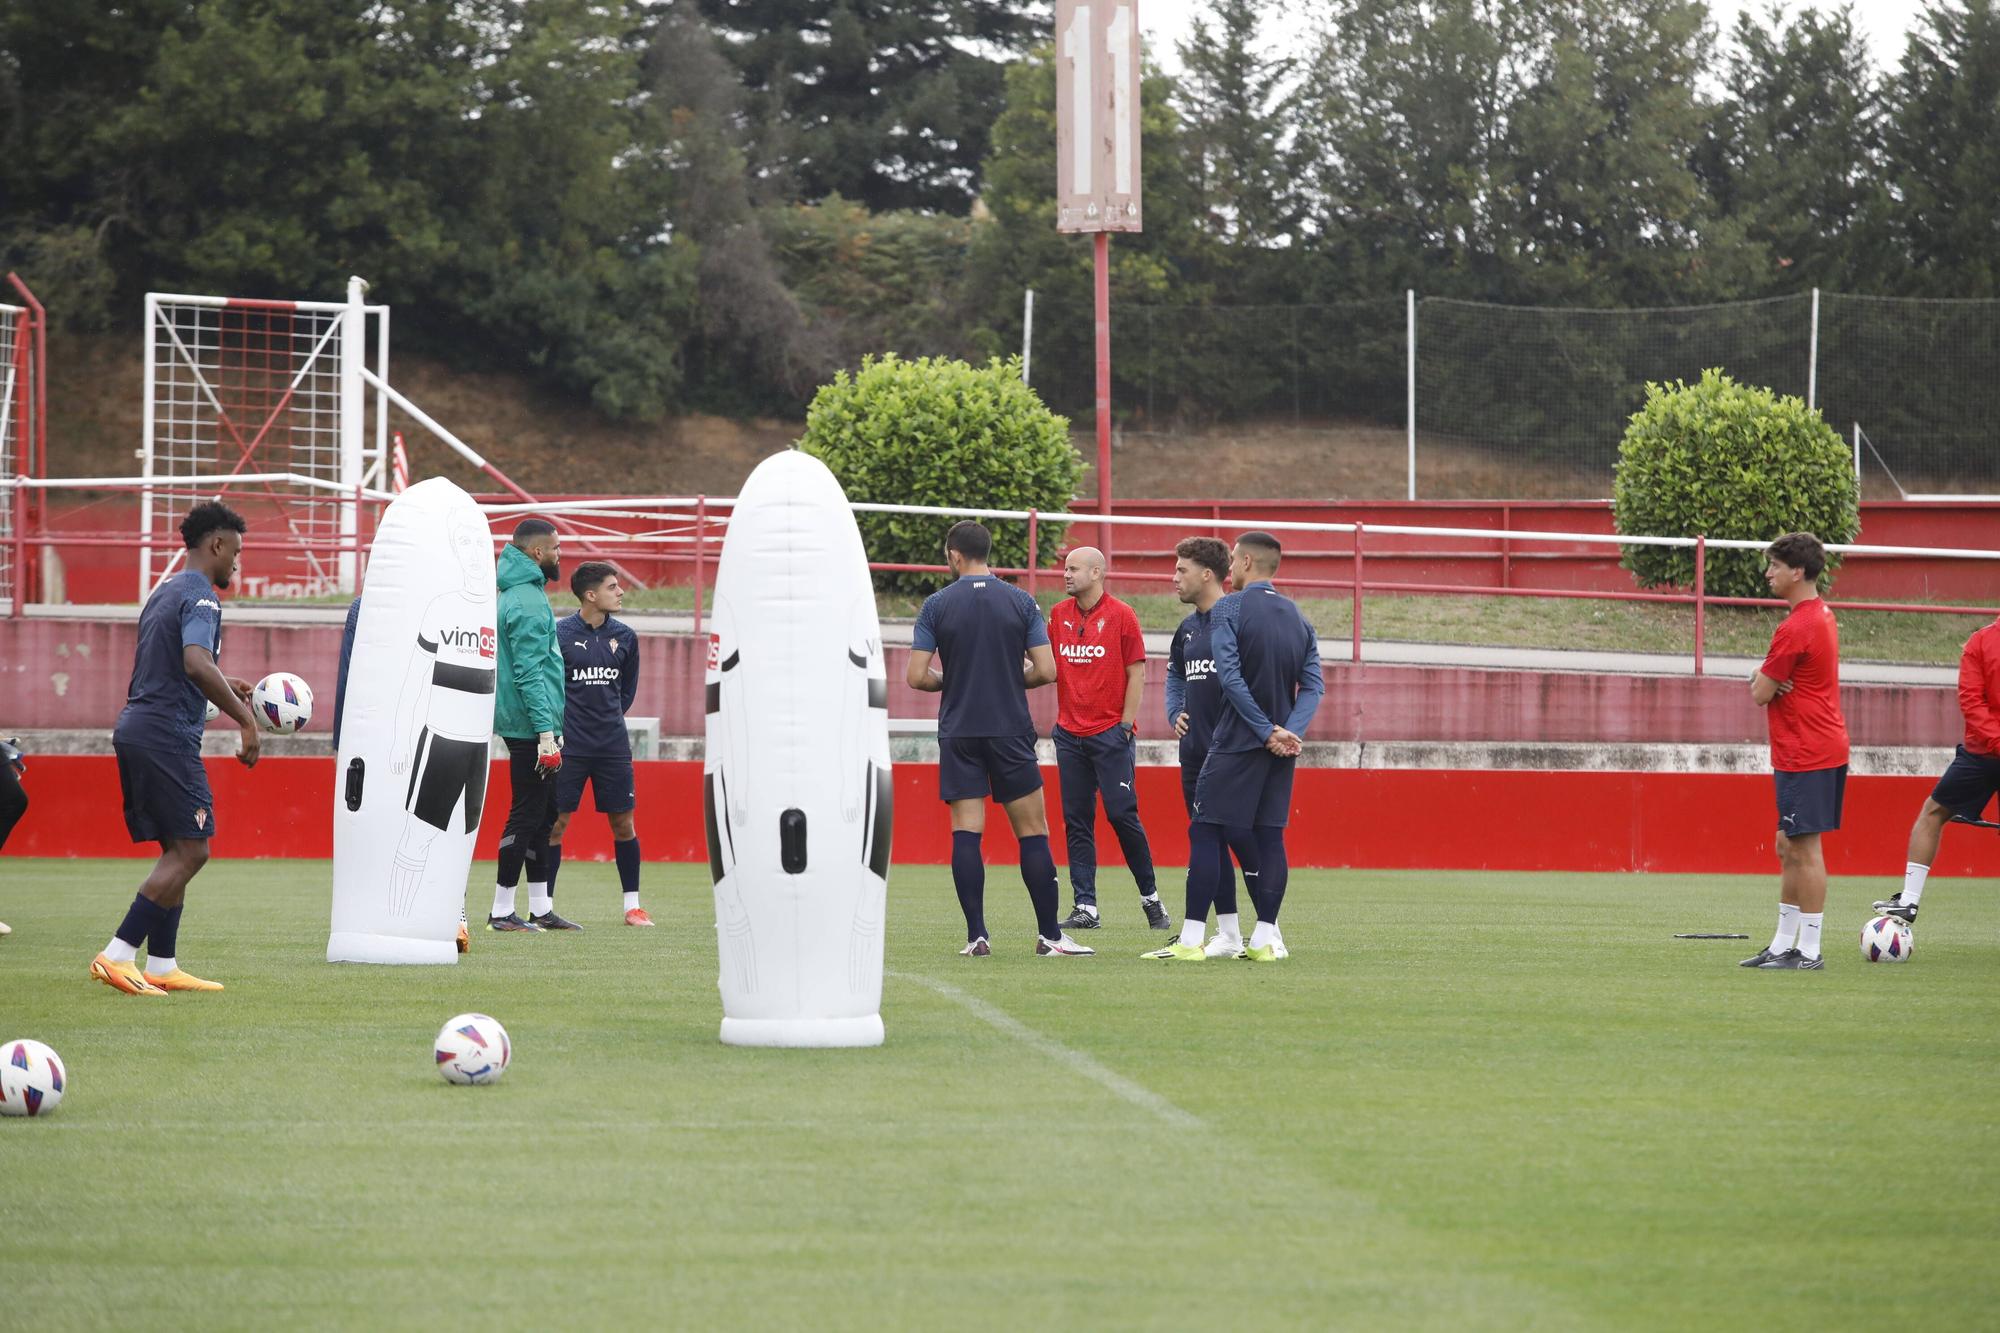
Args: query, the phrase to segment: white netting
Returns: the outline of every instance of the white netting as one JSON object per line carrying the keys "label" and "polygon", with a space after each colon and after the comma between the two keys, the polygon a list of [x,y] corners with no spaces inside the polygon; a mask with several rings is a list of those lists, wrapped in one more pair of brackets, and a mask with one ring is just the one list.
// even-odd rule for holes
{"label": "white netting", "polygon": [[[232,474],[290,473],[351,486],[359,481],[343,451],[342,340],[368,333],[345,328],[349,307],[329,303],[232,301],[155,295],[148,298],[149,373],[146,454],[148,476],[160,480],[144,513],[147,585],[177,568],[182,546],[174,529],[192,502],[218,493],[212,482],[197,493],[174,480]],[[332,492],[250,483],[220,492],[253,522],[252,541],[282,540],[285,548],[245,560],[244,590],[310,595],[338,590],[344,513],[351,514],[352,502]]]}
{"label": "white netting", "polygon": [[[20,307],[0,304],[0,482],[21,475],[20,460],[25,444],[16,440],[22,405],[29,391],[25,323],[26,311]],[[0,600],[11,605],[16,593],[13,544],[16,503],[11,489],[0,489]]]}

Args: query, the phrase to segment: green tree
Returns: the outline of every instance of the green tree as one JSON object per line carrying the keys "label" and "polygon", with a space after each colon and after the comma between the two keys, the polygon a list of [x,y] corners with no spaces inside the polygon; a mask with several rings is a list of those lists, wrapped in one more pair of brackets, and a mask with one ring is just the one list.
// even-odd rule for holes
{"label": "green tree", "polygon": [[1756,281],[1757,292],[1784,292],[1823,286],[1857,287],[1886,271],[1882,250],[1881,107],[1877,76],[1849,5],[1827,12],[1802,7],[1788,21],[1782,8],[1774,4],[1763,11],[1739,14],[1722,81],[1729,95],[1716,109],[1709,140],[1698,155],[1701,170],[1723,216],[1740,221],[1747,239],[1770,257],[1770,265]]}
{"label": "green tree", "polygon": [[1925,8],[1907,39],[1899,67],[1887,82],[1886,179],[1894,200],[1890,213],[1901,259],[1918,290],[1941,295],[1989,298],[2000,294],[2000,255],[1993,244],[1993,201],[2000,196],[2000,16],[1992,0],[1936,0]]}
{"label": "green tree", "polygon": [[1175,96],[1182,115],[1186,162],[1194,177],[1202,223],[1216,238],[1247,247],[1263,246],[1293,237],[1296,211],[1293,163],[1289,152],[1292,120],[1288,86],[1298,62],[1289,55],[1265,56],[1257,50],[1260,4],[1255,0],[1209,0],[1209,14],[1197,17],[1190,38],[1177,48],[1184,68]]}
{"label": "green tree", "polygon": [[963,214],[978,192],[978,168],[988,152],[988,132],[1002,104],[1002,74],[1008,61],[1048,35],[1047,15],[1027,0],[700,0],[701,13],[720,33],[755,102],[757,136],[765,148],[758,167],[788,174],[798,199],[814,201],[836,193],[873,209],[922,208]]}

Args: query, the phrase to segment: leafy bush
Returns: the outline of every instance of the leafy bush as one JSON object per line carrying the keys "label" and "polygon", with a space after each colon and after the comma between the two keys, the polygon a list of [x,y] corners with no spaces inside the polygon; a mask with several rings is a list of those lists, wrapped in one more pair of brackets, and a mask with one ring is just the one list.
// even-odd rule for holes
{"label": "leafy bush", "polygon": [[[1614,524],[1619,534],[1740,539],[1766,542],[1790,531],[1810,531],[1829,544],[1850,542],[1859,530],[1858,489],[1849,454],[1834,430],[1799,398],[1742,385],[1712,368],[1695,384],[1648,384],[1644,406],[1633,415],[1621,445],[1614,486]],[[1721,596],[1769,596],[1761,574],[1767,562],[1761,551],[1709,551],[1706,560],[1706,590]],[[1642,587],[1691,587],[1694,579],[1692,548],[1628,547],[1620,558]],[[1821,586],[1829,586],[1837,558],[1832,556]]]}
{"label": "leafy bush", "polygon": [[[1052,413],[1020,378],[1019,360],[994,360],[982,367],[940,357],[909,361],[888,356],[865,359],[858,373],[840,372],[813,397],[801,447],[826,462],[855,502],[1064,512],[1074,496],[1082,465],[1069,441],[1067,420]],[[933,516],[863,513],[857,517],[871,561],[938,564],[949,521]],[[1027,565],[1026,522],[989,521],[996,568]],[[914,591],[940,586],[938,574],[878,575],[884,588]],[[1039,524],[1039,562],[1048,566],[1061,543],[1065,524]]]}

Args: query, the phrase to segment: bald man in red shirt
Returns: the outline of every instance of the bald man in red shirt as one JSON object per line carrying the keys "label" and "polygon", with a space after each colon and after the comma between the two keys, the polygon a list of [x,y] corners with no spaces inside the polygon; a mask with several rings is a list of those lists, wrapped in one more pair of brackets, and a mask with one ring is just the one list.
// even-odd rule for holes
{"label": "bald man in red shirt", "polygon": [[1778,809],[1776,848],[1782,865],[1779,922],[1772,944],[1740,965],[1767,970],[1817,970],[1823,967],[1821,941],[1827,878],[1820,836],[1839,828],[1849,756],[1848,736],[1839,702],[1838,635],[1833,614],[1819,595],[1818,580],[1826,565],[1825,549],[1812,533],[1791,533],[1770,544],[1765,578],[1772,591],[1788,603],[1791,611],[1773,634],[1770,651],[1749,682],[1753,703],[1766,708]]}
{"label": "bald man in red shirt", "polygon": [[1059,721],[1053,732],[1074,902],[1065,929],[1097,929],[1095,819],[1098,796],[1138,886],[1149,927],[1161,930],[1173,928],[1158,895],[1149,845],[1139,815],[1136,788],[1136,731],[1143,690],[1145,646],[1136,615],[1129,606],[1105,592],[1106,561],[1097,548],[1079,547],[1067,553],[1064,569],[1065,589],[1072,595],[1051,608],[1047,627],[1057,666]]}
{"label": "bald man in red shirt", "polygon": [[1919,812],[1910,834],[1903,887],[1889,898],[1872,904],[1877,912],[1914,924],[1930,868],[1939,848],[1944,827],[1956,816],[1976,821],[2000,788],[2000,619],[1974,632],[1962,649],[1957,696],[1966,727],[1952,761]]}

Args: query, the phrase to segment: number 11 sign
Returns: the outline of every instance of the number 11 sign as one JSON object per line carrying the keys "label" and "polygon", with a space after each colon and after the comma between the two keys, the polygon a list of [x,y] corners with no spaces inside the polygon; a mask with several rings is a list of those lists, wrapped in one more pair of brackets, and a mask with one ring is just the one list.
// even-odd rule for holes
{"label": "number 11 sign", "polygon": [[1059,232],[1140,231],[1140,72],[1137,0],[1056,0],[1058,177],[1057,188],[1057,228]]}

